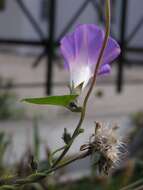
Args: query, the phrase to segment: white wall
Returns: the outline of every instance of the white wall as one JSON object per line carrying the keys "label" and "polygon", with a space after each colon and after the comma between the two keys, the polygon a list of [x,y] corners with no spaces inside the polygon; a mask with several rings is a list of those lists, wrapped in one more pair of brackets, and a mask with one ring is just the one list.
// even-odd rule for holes
{"label": "white wall", "polygon": [[[129,13],[128,18],[128,24],[127,28],[128,34],[133,30],[134,26],[138,23],[141,18],[143,18],[143,0],[129,0],[129,10],[128,15]],[[143,23],[141,28],[135,37],[131,42],[130,44],[133,45],[143,46]]]}
{"label": "white wall", "polygon": [[17,8],[17,6],[15,2],[16,1],[11,0],[7,0],[6,3],[6,10],[1,12],[0,13],[0,37],[9,37],[7,36],[12,37],[21,37],[21,26],[22,28],[21,16],[20,12]]}

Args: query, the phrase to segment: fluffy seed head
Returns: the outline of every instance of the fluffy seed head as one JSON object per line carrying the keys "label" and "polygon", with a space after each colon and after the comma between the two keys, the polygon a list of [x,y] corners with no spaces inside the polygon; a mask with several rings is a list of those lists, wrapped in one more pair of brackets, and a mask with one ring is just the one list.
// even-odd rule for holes
{"label": "fluffy seed head", "polygon": [[102,124],[98,123],[97,122],[95,128],[95,132],[92,136],[90,140],[90,146],[93,151],[93,155],[94,153],[98,153],[100,156],[98,162],[99,170],[105,172],[103,173],[108,174],[109,170],[115,166],[117,165],[117,164],[120,160],[121,151],[122,147],[122,143],[120,139],[118,137],[116,133],[116,131],[117,127],[108,128],[107,126],[103,126]]}

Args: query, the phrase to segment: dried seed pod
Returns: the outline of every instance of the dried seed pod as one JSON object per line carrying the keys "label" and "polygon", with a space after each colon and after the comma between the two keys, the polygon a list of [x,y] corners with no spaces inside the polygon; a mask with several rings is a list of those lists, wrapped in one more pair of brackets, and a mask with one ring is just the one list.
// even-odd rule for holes
{"label": "dried seed pod", "polygon": [[100,123],[96,122],[94,138],[93,139],[93,134],[91,139],[90,137],[90,147],[93,151],[92,150],[92,154],[95,154],[97,151],[100,155],[100,159],[98,161],[98,166],[100,173],[101,171],[104,172],[106,174],[108,174],[110,169],[114,167],[119,162],[120,158],[122,143],[123,145],[122,141],[120,141],[118,136],[116,135],[116,131],[117,127],[108,128],[107,126],[104,126]]}

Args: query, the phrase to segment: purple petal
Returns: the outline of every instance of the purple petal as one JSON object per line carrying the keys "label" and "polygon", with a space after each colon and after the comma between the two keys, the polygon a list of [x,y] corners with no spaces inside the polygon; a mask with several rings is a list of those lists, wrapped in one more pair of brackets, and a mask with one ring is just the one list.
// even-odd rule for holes
{"label": "purple petal", "polygon": [[62,39],[60,43],[61,43],[61,44],[60,48],[63,55],[65,59],[65,66],[68,67],[69,67],[69,62],[74,61],[75,57],[75,47],[73,35],[68,35],[66,36]]}
{"label": "purple petal", "polygon": [[86,25],[79,25],[76,29],[74,33],[74,38],[75,48],[75,52],[77,64],[87,64],[88,62],[88,50],[87,31]]}
{"label": "purple petal", "polygon": [[110,37],[109,37],[107,45],[104,52],[103,59],[103,64],[108,64],[112,62],[117,56],[118,58],[118,54],[119,55],[121,50],[120,49],[119,45],[118,44],[115,40]]}
{"label": "purple petal", "polygon": [[[104,31],[100,29],[100,28],[95,25],[91,24],[93,25],[89,25],[88,28],[88,54],[89,62],[91,65],[92,66],[96,65],[102,45],[104,38]],[[94,68],[93,66],[92,68]]]}
{"label": "purple petal", "polygon": [[111,69],[111,66],[108,64],[104,64],[106,65],[101,65],[99,71],[98,70],[98,75],[103,75],[109,73],[110,73]]}
{"label": "purple petal", "polygon": [[72,64],[91,64],[95,65],[98,58],[99,53],[103,42],[104,34],[103,30],[100,29],[100,28],[93,24],[84,24],[78,26],[75,31],[72,35],[68,35],[64,37],[61,41],[61,51],[66,61],[69,65]]}
{"label": "purple petal", "polygon": [[[105,34],[103,30],[95,25],[93,24],[82,24],[84,25],[79,25],[73,33],[64,37],[61,41],[61,51],[64,57],[66,65],[66,67],[68,66],[71,76],[71,81],[77,85],[77,84],[82,82],[82,81],[87,84],[89,80],[93,75],[95,66],[96,66],[103,43]],[[109,73],[111,69],[110,64],[120,53],[120,48],[118,44],[115,40],[110,37],[109,37],[106,48],[105,48],[101,65],[100,66],[98,74],[100,75],[104,74]]]}
{"label": "purple petal", "polygon": [[75,36],[75,51],[76,57],[78,61],[78,62],[82,62],[85,64],[91,64],[95,65],[98,58],[99,52],[101,48],[103,41],[104,37],[104,33],[103,32],[100,28],[93,24],[84,24],[79,26],[78,26],[76,30],[75,31],[74,38]]}

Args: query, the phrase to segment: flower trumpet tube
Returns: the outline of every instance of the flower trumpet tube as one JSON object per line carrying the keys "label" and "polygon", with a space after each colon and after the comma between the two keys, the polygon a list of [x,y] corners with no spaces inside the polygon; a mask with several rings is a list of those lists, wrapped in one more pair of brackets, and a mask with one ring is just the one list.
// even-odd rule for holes
{"label": "flower trumpet tube", "polygon": [[[70,75],[70,82],[71,88],[75,88],[82,84],[82,90],[88,84],[89,80],[93,77],[98,58],[101,50],[105,35],[104,30],[93,24],[84,24],[78,26],[73,33],[67,35],[61,39],[60,46],[61,51],[63,56],[65,60],[65,67],[69,69]],[[118,44],[113,38],[109,37],[108,40],[106,47],[104,51],[103,57],[98,71],[98,75],[102,75],[107,74],[110,72],[111,68],[111,63],[120,53],[120,48]]]}

